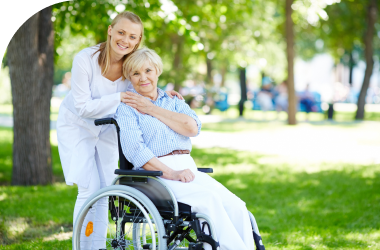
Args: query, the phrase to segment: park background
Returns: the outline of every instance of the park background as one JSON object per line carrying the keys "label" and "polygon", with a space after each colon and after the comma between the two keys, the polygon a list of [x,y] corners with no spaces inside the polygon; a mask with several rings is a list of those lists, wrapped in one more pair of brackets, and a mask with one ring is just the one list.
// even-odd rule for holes
{"label": "park background", "polygon": [[[215,178],[245,201],[249,210],[255,215],[267,249],[380,249],[380,210],[379,177],[380,173],[379,90],[379,25],[377,15],[378,1],[243,1],[200,1],[76,1],[57,3],[51,7],[49,18],[54,26],[54,44],[52,48],[52,61],[43,70],[50,72],[51,80],[44,81],[43,91],[24,81],[11,83],[9,72],[8,49],[3,57],[0,80],[0,243],[4,249],[71,249],[72,214],[77,188],[65,185],[58,155],[55,126],[60,101],[65,93],[63,86],[67,83],[73,56],[82,49],[104,40],[106,28],[115,14],[126,9],[139,14],[145,25],[145,45],[156,50],[163,58],[166,72],[160,79],[161,87],[179,89],[187,97],[199,97],[199,107],[195,108],[203,123],[202,135],[193,139],[193,156],[199,167],[213,167]],[[255,110],[254,93],[260,91],[264,76],[270,77],[274,87],[288,78],[290,68],[294,68],[294,94],[301,93],[309,83],[311,90],[321,94],[320,112],[313,112],[308,115],[301,111],[295,97],[293,120],[284,112]],[[50,139],[48,154],[50,161],[39,174],[41,179],[33,178],[28,174],[34,163],[15,164],[15,154],[21,159],[47,148],[33,148],[30,141],[38,140],[34,129],[43,129]],[[40,110],[32,105],[13,107],[12,102],[11,84],[19,84],[25,93],[13,94],[13,100],[33,96],[47,100]],[[289,2],[291,7],[295,46],[294,54],[289,56],[289,28],[286,24]],[[228,93],[228,109],[223,111],[205,101],[209,95],[214,101],[223,96],[219,93]],[[368,84],[365,94],[364,117],[356,116],[358,96],[366,80]],[[13,112],[17,109],[30,120],[13,124]],[[335,114],[329,119],[327,109],[332,106]],[[369,63],[373,60],[373,72],[366,73]],[[371,26],[370,9],[376,13]],[[24,62],[34,64],[25,53]],[[29,78],[38,79],[38,74],[31,72]],[[366,57],[370,42],[373,53]],[[42,185],[31,183],[29,179],[37,179]],[[371,39],[366,38],[372,26]],[[294,57],[294,66],[288,63]]]}

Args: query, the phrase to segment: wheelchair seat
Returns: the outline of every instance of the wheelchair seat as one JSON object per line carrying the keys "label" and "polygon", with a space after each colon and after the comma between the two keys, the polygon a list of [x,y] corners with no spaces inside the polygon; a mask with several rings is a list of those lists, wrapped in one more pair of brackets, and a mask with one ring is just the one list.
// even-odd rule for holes
{"label": "wheelchair seat", "polygon": [[[172,197],[166,188],[155,178],[150,178],[147,176],[135,177],[137,176],[123,176],[124,172],[116,169],[115,173],[122,176],[115,184],[122,185],[126,185],[135,188],[147,196],[153,203],[162,216],[166,219],[173,218],[175,215],[175,206]],[[179,216],[184,217],[191,217],[191,206],[177,201]],[[135,171],[136,173],[141,172],[139,171]]]}

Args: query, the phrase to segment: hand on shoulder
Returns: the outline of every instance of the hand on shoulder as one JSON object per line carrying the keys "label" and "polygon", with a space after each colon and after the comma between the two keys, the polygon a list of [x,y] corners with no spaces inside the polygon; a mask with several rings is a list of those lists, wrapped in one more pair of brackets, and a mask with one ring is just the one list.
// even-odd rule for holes
{"label": "hand on shoulder", "polygon": [[150,102],[150,101],[142,96],[132,92],[127,91],[125,92],[121,92],[120,95],[120,99],[121,101],[129,106],[134,108],[138,111],[143,114],[148,114],[154,109],[155,105]]}

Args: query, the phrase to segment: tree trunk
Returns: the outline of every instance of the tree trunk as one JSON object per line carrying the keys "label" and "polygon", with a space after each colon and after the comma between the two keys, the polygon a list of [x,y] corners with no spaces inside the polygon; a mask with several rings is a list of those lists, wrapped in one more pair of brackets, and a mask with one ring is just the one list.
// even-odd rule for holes
{"label": "tree trunk", "polygon": [[354,66],[353,51],[351,51],[349,57],[349,83],[351,87],[353,83],[353,70]]}
{"label": "tree trunk", "polygon": [[241,68],[239,69],[240,77],[240,81],[241,95],[241,99],[239,102],[239,116],[242,117],[243,117],[244,108],[244,104],[247,99],[247,95],[246,78],[246,68]]}
{"label": "tree trunk", "polygon": [[292,10],[291,6],[294,0],[286,0],[286,22],[285,26],[286,30],[287,54],[288,70],[287,68],[288,74],[287,84],[288,92],[288,124],[292,125],[296,125],[296,97],[294,85],[294,40],[293,21],[291,16],[292,14]]}
{"label": "tree trunk", "polygon": [[51,152],[49,136],[50,132],[50,101],[52,93],[54,56],[54,34],[51,19],[51,7],[47,7],[34,15],[23,24],[15,34],[9,44],[8,49],[8,59],[10,72],[12,96],[14,125],[13,164],[12,185],[29,185],[48,184],[52,183],[52,175]]}
{"label": "tree trunk", "polygon": [[355,119],[360,120],[364,120],[364,114],[365,100],[367,92],[369,85],[370,78],[372,74],[374,61],[373,60],[373,39],[375,31],[375,24],[377,16],[377,0],[371,0],[370,4],[368,8],[368,18],[367,31],[364,38],[365,50],[366,68],[363,82],[361,90],[359,96],[357,106],[357,111]]}

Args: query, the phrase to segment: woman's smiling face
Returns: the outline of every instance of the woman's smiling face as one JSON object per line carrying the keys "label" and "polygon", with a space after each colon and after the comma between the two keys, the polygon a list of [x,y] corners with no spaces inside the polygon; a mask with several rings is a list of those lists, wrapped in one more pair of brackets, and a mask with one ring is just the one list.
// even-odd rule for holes
{"label": "woman's smiling face", "polygon": [[113,27],[109,25],[108,33],[111,37],[110,43],[113,54],[118,57],[122,57],[128,54],[133,51],[133,50],[140,40],[142,32],[141,31],[142,28],[140,24],[134,23],[126,18],[121,18]]}
{"label": "woman's smiling face", "polygon": [[130,73],[130,79],[133,86],[136,91],[140,94],[153,100],[155,100],[157,96],[157,88],[158,76],[156,68],[147,60],[146,60],[141,68],[141,69],[135,71]]}

